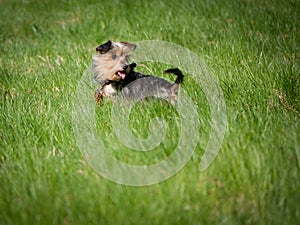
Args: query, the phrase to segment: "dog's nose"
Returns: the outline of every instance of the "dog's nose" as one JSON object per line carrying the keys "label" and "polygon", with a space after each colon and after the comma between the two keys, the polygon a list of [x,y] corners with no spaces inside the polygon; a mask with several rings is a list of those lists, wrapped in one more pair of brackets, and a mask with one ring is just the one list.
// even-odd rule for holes
{"label": "dog's nose", "polygon": [[123,68],[123,70],[127,70],[128,66],[129,65],[124,65]]}

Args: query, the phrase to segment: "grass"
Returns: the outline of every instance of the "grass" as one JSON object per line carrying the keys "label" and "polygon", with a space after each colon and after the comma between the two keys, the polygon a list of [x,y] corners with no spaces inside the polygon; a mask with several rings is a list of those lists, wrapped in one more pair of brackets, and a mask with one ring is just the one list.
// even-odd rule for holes
{"label": "grass", "polygon": [[[197,1],[111,1],[107,2],[93,1],[15,1],[1,0],[0,5],[0,89],[0,224],[300,224],[300,218],[300,167],[300,76],[300,54],[299,5],[297,0],[281,1],[277,0]],[[118,185],[100,176],[86,164],[76,144],[72,126],[72,109],[76,87],[83,73],[89,65],[95,46],[109,39],[130,41],[161,40],[176,43],[193,51],[201,57],[217,77],[224,94],[227,110],[228,127],[219,155],[206,171],[199,173],[199,163],[206,143],[210,117],[207,102],[201,90],[187,74],[183,88],[190,94],[199,111],[202,128],[200,141],[192,158],[182,170],[171,178],[161,183],[145,187],[134,187]],[[132,128],[147,136],[147,127],[139,125],[143,120],[147,124],[152,116],[160,115],[172,125],[177,116],[176,112],[168,105],[157,103],[136,107],[133,113],[137,115],[132,122]],[[176,140],[178,129],[168,129],[167,140],[147,158],[133,153],[125,148],[112,154],[131,163],[156,162],[170,154]],[[108,143],[116,143],[109,124],[110,104],[97,109],[97,132],[106,136]],[[148,64],[157,75],[165,66]],[[140,116],[139,111],[145,111],[145,116]],[[107,126],[101,126],[103,120]]]}

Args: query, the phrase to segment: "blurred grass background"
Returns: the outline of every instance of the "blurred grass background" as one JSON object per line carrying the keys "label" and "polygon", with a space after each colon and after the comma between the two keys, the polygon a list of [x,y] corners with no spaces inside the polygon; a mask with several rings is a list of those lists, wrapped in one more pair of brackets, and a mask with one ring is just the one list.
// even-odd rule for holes
{"label": "blurred grass background", "polygon": [[[0,224],[199,224],[300,224],[300,170],[300,129],[299,125],[300,111],[300,31],[299,0],[282,1],[276,0],[250,0],[156,1],[66,1],[62,0],[32,1],[0,0],[0,112]],[[228,128],[221,150],[213,164],[204,172],[200,173],[198,168],[205,140],[201,140],[191,160],[180,172],[170,179],[159,184],[139,188],[118,185],[99,176],[86,164],[76,145],[72,129],[72,103],[77,84],[83,73],[89,66],[95,47],[109,39],[119,41],[159,40],[173,42],[189,49],[199,55],[210,68],[218,79],[224,94],[227,108]],[[192,97],[203,117],[199,118],[204,125],[209,123],[206,99],[200,90],[187,75],[183,87]],[[103,113],[97,115],[98,121],[109,121],[109,105],[95,111]],[[148,115],[157,113],[172,122],[173,118],[163,115],[164,105],[157,104]],[[168,156],[173,145],[171,141],[162,147]],[[153,65],[152,70],[157,74],[164,67]],[[99,124],[99,132],[109,132]],[[137,116],[137,121],[144,119]]]}

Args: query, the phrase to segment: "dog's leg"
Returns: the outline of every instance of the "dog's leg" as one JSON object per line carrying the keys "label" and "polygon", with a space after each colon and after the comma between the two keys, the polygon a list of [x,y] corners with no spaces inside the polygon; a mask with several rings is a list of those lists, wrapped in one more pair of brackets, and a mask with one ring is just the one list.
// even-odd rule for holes
{"label": "dog's leg", "polygon": [[96,103],[99,104],[100,104],[103,98],[103,93],[101,93],[101,90],[97,89],[95,92],[94,96],[95,100]]}

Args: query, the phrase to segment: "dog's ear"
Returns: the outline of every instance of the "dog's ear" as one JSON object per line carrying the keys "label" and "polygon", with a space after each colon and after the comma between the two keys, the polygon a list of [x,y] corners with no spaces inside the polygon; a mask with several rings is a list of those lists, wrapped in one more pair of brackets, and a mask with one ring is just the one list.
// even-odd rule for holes
{"label": "dog's ear", "polygon": [[137,66],[136,63],[135,64],[134,62],[129,65],[130,66],[130,70],[135,70],[133,69]]}
{"label": "dog's ear", "polygon": [[96,51],[101,54],[105,54],[106,53],[113,48],[113,47],[112,43],[109,39],[106,43],[102,44],[96,48]]}
{"label": "dog's ear", "polygon": [[127,47],[130,51],[134,51],[135,50],[137,46],[135,44],[127,42],[121,42],[123,45]]}

